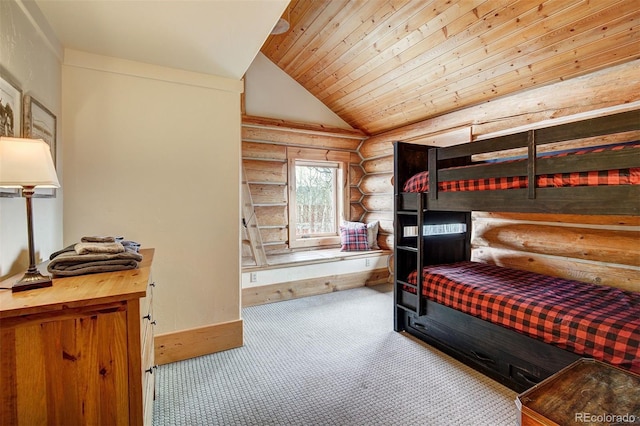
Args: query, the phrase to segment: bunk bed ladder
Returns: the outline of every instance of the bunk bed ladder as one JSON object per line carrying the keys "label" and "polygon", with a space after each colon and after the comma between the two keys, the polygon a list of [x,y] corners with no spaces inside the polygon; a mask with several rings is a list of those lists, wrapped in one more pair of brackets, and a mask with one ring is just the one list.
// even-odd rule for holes
{"label": "bunk bed ladder", "polygon": [[[402,196],[397,194],[395,210],[396,212],[395,228],[396,242],[394,259],[396,264],[394,268],[395,296],[396,309],[414,313],[419,316],[424,314],[424,302],[422,297],[415,297],[415,301],[404,301],[403,288],[411,288],[416,295],[422,294],[423,282],[422,274],[418,272],[415,284],[409,283],[407,279],[408,271],[407,265],[413,265],[417,271],[422,271],[423,267],[424,261],[421,255],[424,251],[424,240],[423,236],[424,218],[425,194],[417,192],[416,197],[415,209],[409,209],[402,206]],[[403,238],[404,232],[404,226],[407,222],[408,217],[412,223],[415,223],[416,229],[415,244],[406,244],[407,238]],[[397,317],[401,315],[397,312]],[[398,323],[396,328],[400,327]]]}
{"label": "bunk bed ladder", "polygon": [[423,257],[425,240],[424,239],[424,222],[426,203],[426,194],[421,193],[418,197],[416,209],[417,211],[417,235],[416,248],[417,252],[416,267],[417,272],[416,277],[416,289],[417,299],[415,311],[419,317],[426,313],[424,308],[425,300],[422,296],[423,292],[423,282],[424,256]]}
{"label": "bunk bed ladder", "polygon": [[527,132],[527,147],[528,155],[527,168],[528,190],[528,199],[535,199],[536,195],[536,157],[537,155],[535,135],[535,130],[531,130]]}

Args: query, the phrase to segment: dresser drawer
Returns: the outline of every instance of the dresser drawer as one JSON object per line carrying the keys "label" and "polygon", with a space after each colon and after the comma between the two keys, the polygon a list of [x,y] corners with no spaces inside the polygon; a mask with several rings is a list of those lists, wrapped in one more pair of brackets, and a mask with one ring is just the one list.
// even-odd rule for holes
{"label": "dresser drawer", "polygon": [[147,334],[147,340],[142,348],[142,364],[143,372],[142,381],[143,393],[142,398],[144,422],[145,425],[152,425],[151,421],[153,416],[153,402],[155,398],[155,374],[154,355],[153,334],[151,332]]}
{"label": "dresser drawer", "polygon": [[[153,316],[153,292],[155,285],[155,283],[150,275],[148,285],[146,291],[146,296],[140,299],[141,333],[141,346],[144,348],[149,339],[147,333],[153,334],[153,326],[155,323]],[[153,341],[152,336],[151,339]],[[143,366],[144,368],[144,361]]]}
{"label": "dresser drawer", "polygon": [[142,393],[143,414],[144,424],[152,425],[153,409],[153,402],[155,398],[155,374],[154,351],[154,327],[155,323],[153,309],[153,291],[156,284],[150,279],[147,294],[140,302],[141,328],[141,346],[142,356],[141,360],[142,374]]}
{"label": "dresser drawer", "polygon": [[[146,323],[152,321],[151,317],[152,303],[153,295],[153,291],[155,284],[150,276],[146,291],[146,296],[140,299],[140,303],[141,325],[141,331],[143,331],[145,327]],[[144,341],[144,338],[141,339]]]}
{"label": "dresser drawer", "polygon": [[537,367],[523,362],[517,365],[509,364],[509,374],[511,379],[516,382],[527,388],[532,387],[547,377],[549,377],[552,373],[547,372]]}
{"label": "dresser drawer", "polygon": [[426,333],[452,349],[480,368],[487,369],[503,374],[507,373],[508,367],[502,358],[502,354],[499,348],[468,335],[459,332],[455,332],[445,325],[441,324],[436,321],[427,321],[423,318],[411,319],[409,326],[423,333]]}

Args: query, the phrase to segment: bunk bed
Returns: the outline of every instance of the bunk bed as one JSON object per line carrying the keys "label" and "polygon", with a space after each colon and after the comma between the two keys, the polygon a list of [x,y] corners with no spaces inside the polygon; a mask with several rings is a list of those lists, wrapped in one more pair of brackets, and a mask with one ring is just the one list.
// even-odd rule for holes
{"label": "bunk bed", "polygon": [[[640,143],[635,141],[567,150],[568,141],[609,141],[611,135],[637,135],[640,125],[640,111],[630,111],[448,147],[438,148],[401,142],[394,143],[395,242],[394,295],[396,331],[409,333],[455,357],[516,391],[523,391],[582,357],[593,357],[638,372],[640,364],[640,293],[555,278],[471,261],[471,211],[484,211],[603,215],[640,215]],[[614,319],[600,326],[599,317]],[[569,323],[578,324],[574,330],[566,330]],[[591,334],[582,332],[582,327],[591,330]],[[517,152],[513,158],[503,154]],[[555,153],[555,146],[564,148]]]}

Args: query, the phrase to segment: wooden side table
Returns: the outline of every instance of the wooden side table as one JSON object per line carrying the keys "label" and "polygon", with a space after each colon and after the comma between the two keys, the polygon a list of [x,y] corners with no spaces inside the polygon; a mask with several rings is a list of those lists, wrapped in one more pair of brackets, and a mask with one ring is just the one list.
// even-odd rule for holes
{"label": "wooden side table", "polygon": [[521,412],[521,426],[603,425],[620,424],[640,424],[640,375],[595,360],[582,358],[518,396],[515,402]]}

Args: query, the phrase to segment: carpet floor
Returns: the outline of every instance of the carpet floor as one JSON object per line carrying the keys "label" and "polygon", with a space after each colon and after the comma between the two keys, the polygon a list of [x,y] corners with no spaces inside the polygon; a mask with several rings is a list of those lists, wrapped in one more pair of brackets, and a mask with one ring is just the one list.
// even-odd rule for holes
{"label": "carpet floor", "polygon": [[517,425],[518,412],[514,402],[516,393],[433,348],[393,331],[393,297],[390,285],[360,288],[242,309],[245,345],[240,348],[161,366],[157,369],[154,414],[155,425],[499,425]]}

